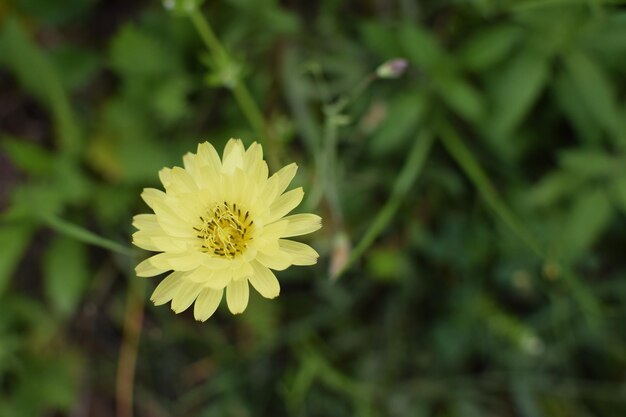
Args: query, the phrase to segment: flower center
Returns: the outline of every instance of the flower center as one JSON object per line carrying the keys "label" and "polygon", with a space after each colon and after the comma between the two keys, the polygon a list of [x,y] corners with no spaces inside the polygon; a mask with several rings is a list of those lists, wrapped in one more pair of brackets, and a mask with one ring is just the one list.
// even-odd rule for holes
{"label": "flower center", "polygon": [[235,203],[231,204],[224,202],[218,204],[208,211],[206,215],[200,217],[201,223],[200,227],[193,227],[198,232],[197,237],[202,240],[202,251],[208,253],[225,258],[232,259],[241,254],[246,249],[248,241],[252,240],[251,233],[253,229],[253,223],[248,212],[239,207]]}

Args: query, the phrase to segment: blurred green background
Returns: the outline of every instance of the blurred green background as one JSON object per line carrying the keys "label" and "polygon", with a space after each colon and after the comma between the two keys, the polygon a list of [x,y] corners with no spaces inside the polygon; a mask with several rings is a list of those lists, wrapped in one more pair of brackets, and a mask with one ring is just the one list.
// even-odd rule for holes
{"label": "blurred green background", "polygon": [[[195,1],[13,0],[0,6],[0,416],[297,416],[578,417],[626,415],[626,11],[625,2],[604,0],[310,1],[245,0]],[[182,155],[208,139],[220,150],[229,137],[261,141],[273,171],[294,160],[301,167],[295,181],[308,192],[302,209],[323,215],[325,228],[305,240],[321,253],[319,265],[280,271],[281,297],[270,302],[254,292],[245,314],[231,317],[224,304],[207,323],[195,322],[190,311],[177,315],[148,301],[158,279],[135,278],[133,266],[147,254],[130,249],[131,216],[148,210],[138,196],[143,187],[158,187],[158,168],[181,164]],[[375,77],[378,66],[392,58],[407,58],[409,68],[397,79]],[[211,52],[203,42],[205,16],[227,53]]]}

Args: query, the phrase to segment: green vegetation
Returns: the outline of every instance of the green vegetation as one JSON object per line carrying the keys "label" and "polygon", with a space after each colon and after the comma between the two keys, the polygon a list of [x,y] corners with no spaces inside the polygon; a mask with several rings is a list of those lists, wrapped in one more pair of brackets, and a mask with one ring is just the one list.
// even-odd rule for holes
{"label": "green vegetation", "polygon": [[[157,2],[16,0],[0,6],[0,416],[290,416],[577,417],[626,416],[626,7],[618,0],[339,1],[293,2],[270,0],[165,0],[165,7]],[[220,150],[230,137],[261,141],[272,170],[295,160],[300,168],[294,184],[306,188],[304,210],[324,217],[324,228],[306,240],[322,254],[315,267],[293,267],[277,274],[282,286],[280,298],[266,301],[253,291],[246,313],[233,317],[223,307],[206,323],[195,322],[191,311],[178,315],[149,303],[149,294],[161,278],[137,278],[132,268],[148,254],[130,246],[131,216],[147,210],[139,195],[143,187],[159,187],[157,172],[162,167],[182,164],[182,155],[208,139]],[[405,58],[409,65],[399,78],[378,78],[375,69],[394,58]]]}

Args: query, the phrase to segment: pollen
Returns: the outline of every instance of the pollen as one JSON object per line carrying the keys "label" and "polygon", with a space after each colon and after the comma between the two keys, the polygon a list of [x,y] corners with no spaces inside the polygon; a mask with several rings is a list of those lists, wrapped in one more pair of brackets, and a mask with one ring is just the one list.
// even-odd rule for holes
{"label": "pollen", "polygon": [[242,254],[245,250],[249,241],[252,240],[252,233],[254,224],[249,212],[236,204],[225,201],[216,205],[204,215],[200,217],[200,226],[193,229],[197,232],[197,238],[200,239],[201,251],[207,253],[220,257],[229,259],[233,259]]}

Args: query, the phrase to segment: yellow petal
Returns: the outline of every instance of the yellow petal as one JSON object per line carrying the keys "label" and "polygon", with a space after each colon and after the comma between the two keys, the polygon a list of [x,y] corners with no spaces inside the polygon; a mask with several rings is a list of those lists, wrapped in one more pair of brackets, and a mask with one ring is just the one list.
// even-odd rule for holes
{"label": "yellow petal", "polygon": [[202,265],[195,269],[188,272],[188,273],[185,277],[186,280],[196,283],[203,284],[211,278],[215,271],[207,268]]}
{"label": "yellow petal", "polygon": [[146,203],[148,206],[154,210],[154,204],[158,202],[164,201],[166,195],[163,191],[153,188],[144,188],[143,193],[142,191],[141,197]]}
{"label": "yellow petal", "polygon": [[256,142],[253,142],[245,152],[244,157],[244,170],[248,171],[252,167],[257,163],[263,160],[263,153],[262,146]]}
{"label": "yellow petal", "polygon": [[158,268],[165,268],[180,271],[192,271],[202,265],[207,255],[200,252],[190,251],[179,253],[166,252],[153,256],[150,260],[153,265]]}
{"label": "yellow petal", "polygon": [[223,289],[227,287],[232,281],[232,276],[233,278],[232,272],[225,270],[220,271],[215,271],[211,278],[204,283],[204,286],[209,288],[216,289]]}
{"label": "yellow petal", "polygon": [[277,251],[270,255],[263,252],[262,250],[257,253],[256,259],[261,263],[267,267],[271,269],[280,271],[285,269],[292,265],[291,258],[288,254]]}
{"label": "yellow petal", "polygon": [[151,297],[151,299],[156,306],[161,305],[166,303],[173,299],[177,292],[183,282],[182,277],[184,273],[180,272],[173,272],[164,279],[155,289]]}
{"label": "yellow petal", "polygon": [[249,297],[249,293],[248,280],[241,280],[239,281],[232,281],[227,287],[227,303],[228,307],[232,314],[237,314],[241,313],[246,309],[248,302]]}
{"label": "yellow petal", "polygon": [[158,172],[159,178],[161,182],[166,189],[170,186],[171,182],[171,169],[167,167],[164,167]]}
{"label": "yellow petal", "polygon": [[223,293],[223,289],[217,290],[209,288],[204,288],[199,294],[194,306],[194,316],[197,321],[205,321],[212,316],[219,306]]}
{"label": "yellow petal", "polygon": [[236,168],[243,169],[244,151],[244,147],[242,141],[238,139],[230,139],[226,145],[224,151],[222,161],[222,167],[221,172],[231,174]]}
{"label": "yellow petal", "polygon": [[321,217],[314,214],[304,213],[306,214],[298,214],[287,216],[282,219],[289,222],[285,231],[281,235],[280,237],[291,237],[311,233],[321,228]]}
{"label": "yellow petal", "polygon": [[286,166],[281,169],[271,177],[268,180],[264,191],[264,195],[266,195],[269,201],[273,201],[276,197],[282,194],[286,189],[293,179],[296,173],[298,168],[297,164],[293,163]]}
{"label": "yellow petal", "polygon": [[280,292],[280,286],[278,281],[273,272],[265,266],[254,260],[251,265],[255,273],[248,279],[253,286],[263,297],[271,299],[277,297]]}
{"label": "yellow petal", "polygon": [[268,220],[268,224],[269,223],[273,222],[283,217],[299,205],[303,198],[304,194],[302,187],[300,187],[285,193],[279,197],[274,201],[270,207],[270,216]]}
{"label": "yellow petal", "polygon": [[171,307],[174,312],[178,314],[186,310],[195,301],[203,287],[200,284],[192,283],[186,280],[181,280],[183,281],[173,298]]}
{"label": "yellow petal", "polygon": [[196,165],[210,168],[212,175],[218,175],[221,170],[221,162],[218,154],[214,147],[208,142],[205,142],[198,145],[197,152],[197,156]]}
{"label": "yellow petal", "polygon": [[136,228],[140,230],[161,231],[163,229],[159,226],[156,215],[152,214],[140,214],[134,216],[132,225]]}
{"label": "yellow petal", "polygon": [[190,273],[186,278],[191,281],[213,289],[223,289],[229,284],[232,278],[232,273],[227,270],[213,270],[201,265],[200,267]]}
{"label": "yellow petal", "polygon": [[160,254],[151,257],[143,261],[136,266],[135,269],[137,276],[142,277],[150,277],[158,275],[163,273],[171,269],[167,266],[159,265],[154,265],[154,258],[162,254]]}
{"label": "yellow petal", "polygon": [[170,184],[166,188],[167,192],[176,194],[185,193],[193,193],[197,191],[197,185],[192,177],[189,172],[182,168],[178,167],[174,167],[171,171],[170,176]]}
{"label": "yellow petal", "polygon": [[195,174],[196,170],[196,155],[190,152],[187,152],[183,157],[183,163],[185,170],[189,172],[192,176]]}
{"label": "yellow petal", "polygon": [[290,240],[280,239],[279,244],[281,251],[290,255],[292,263],[295,265],[312,265],[317,263],[319,255],[313,248],[306,244]]}

